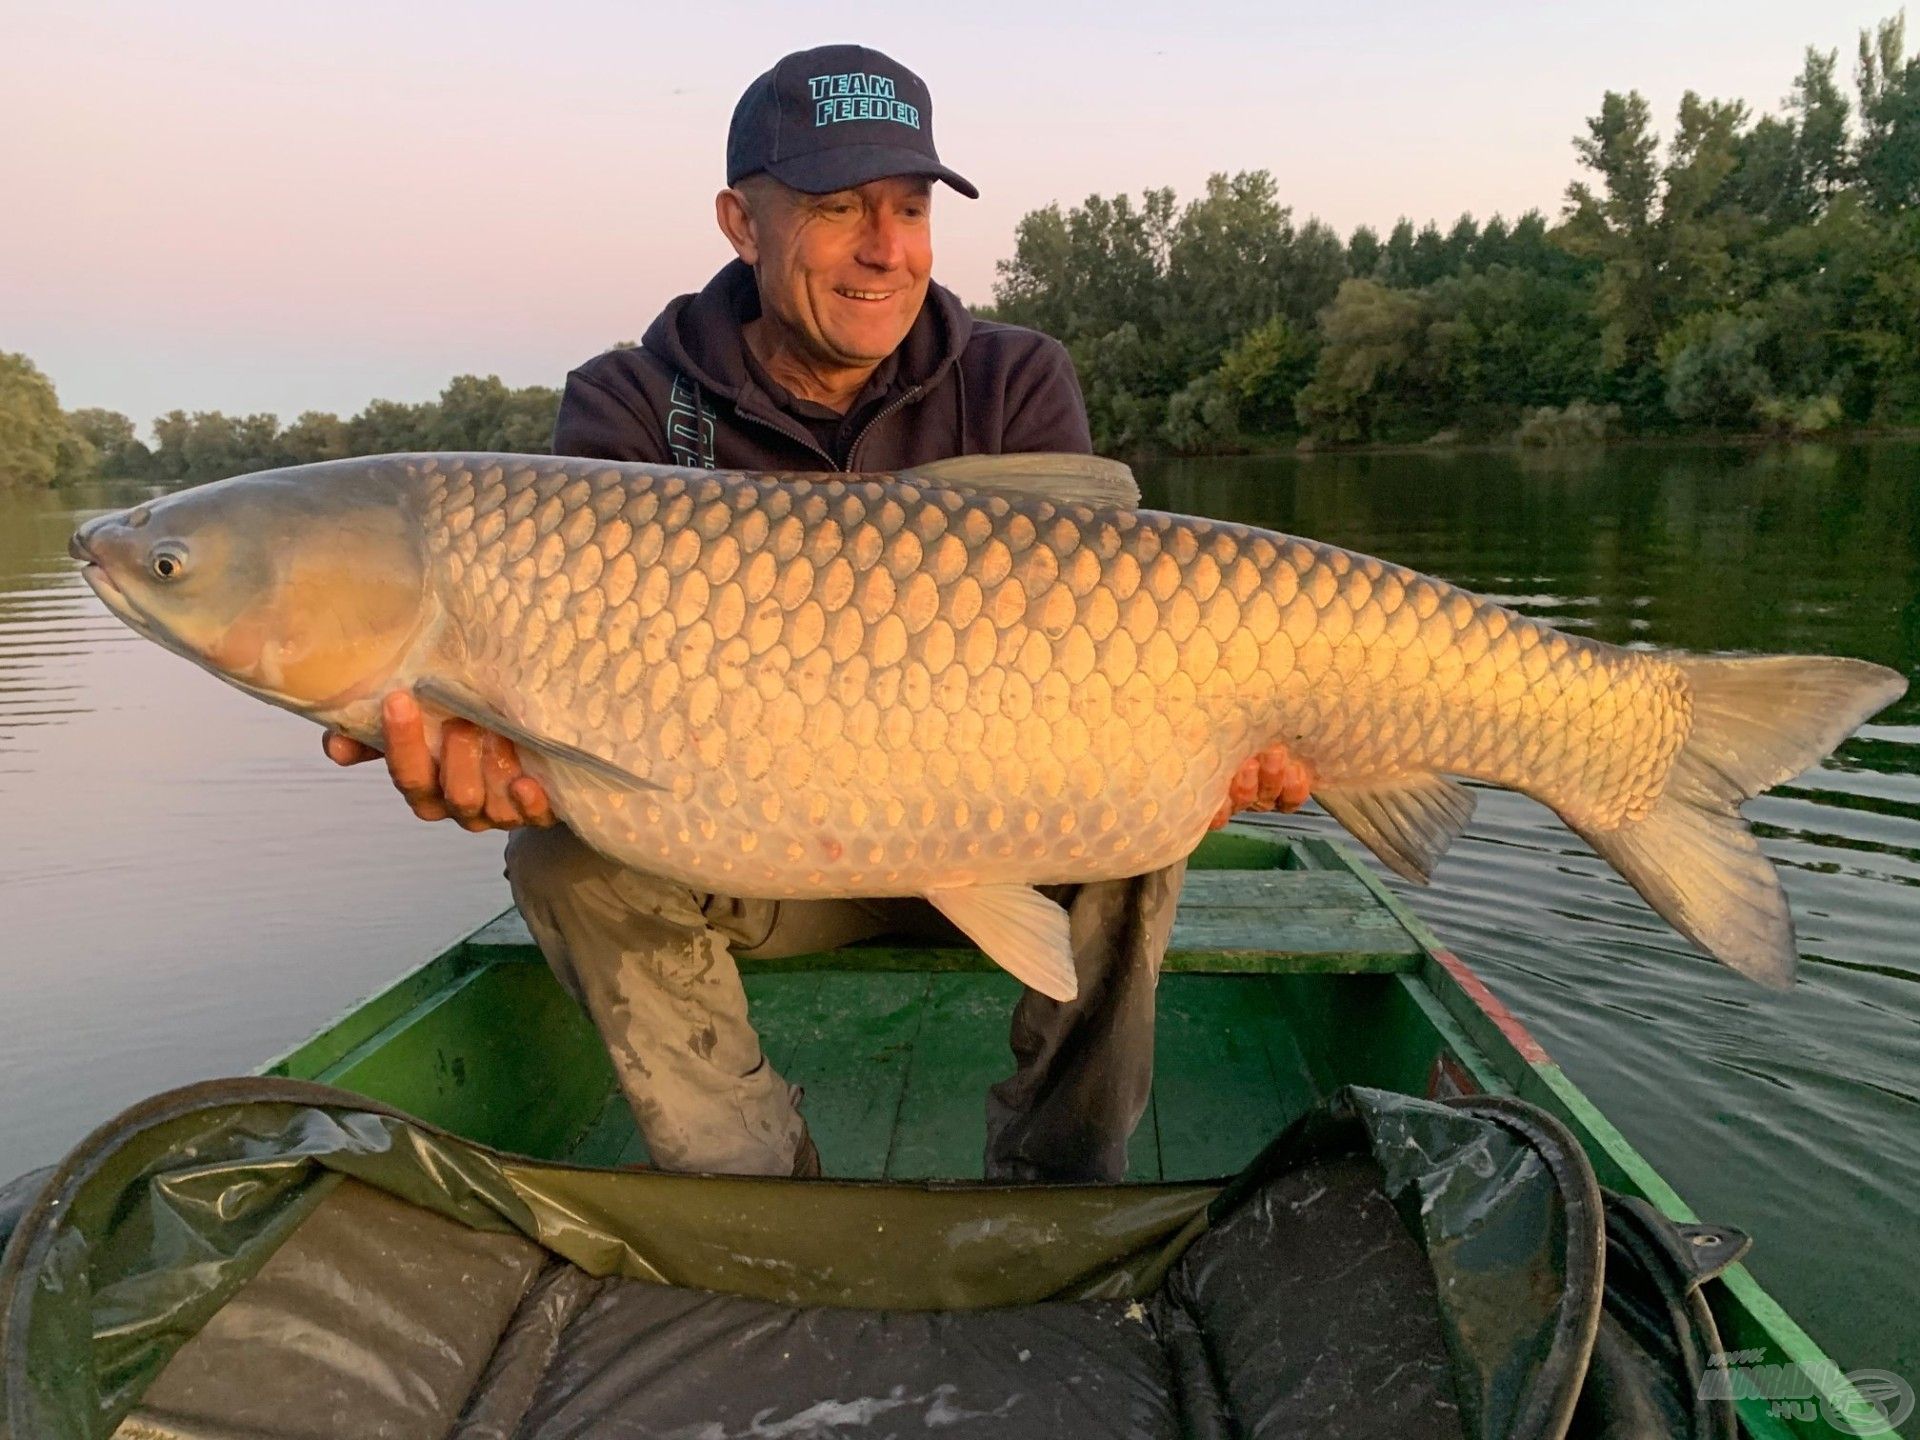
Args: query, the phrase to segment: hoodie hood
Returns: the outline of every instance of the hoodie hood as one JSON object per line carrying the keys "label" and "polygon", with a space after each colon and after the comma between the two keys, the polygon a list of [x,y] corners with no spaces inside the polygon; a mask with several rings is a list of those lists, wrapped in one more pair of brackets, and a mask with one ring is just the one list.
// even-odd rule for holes
{"label": "hoodie hood", "polygon": [[[751,268],[737,258],[718,272],[702,291],[673,299],[643,334],[642,346],[707,391],[737,405],[771,413],[776,408],[753,381],[746,364],[744,327],[761,314],[757,286]],[[973,330],[973,318],[957,296],[937,283],[930,283],[923,308],[895,355],[886,363],[897,367],[890,380],[893,388],[932,388],[959,359]]]}

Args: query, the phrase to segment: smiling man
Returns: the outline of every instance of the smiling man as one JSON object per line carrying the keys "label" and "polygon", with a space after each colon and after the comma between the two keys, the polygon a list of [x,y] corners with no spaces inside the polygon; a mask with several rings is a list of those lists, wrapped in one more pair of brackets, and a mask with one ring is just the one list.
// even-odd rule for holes
{"label": "smiling man", "polygon": [[[931,210],[936,181],[974,198],[975,187],[939,162],[925,84],[888,56],[856,46],[830,46],[788,56],[748,87],[733,116],[716,219],[738,256],[699,293],[672,301],[636,348],[606,353],[569,375],[552,446],[561,455],[764,471],[889,471],[963,454],[1090,451],[1088,423],[1070,360],[1060,344],[1033,331],[975,320],[953,294],[932,282]],[[952,934],[924,900],[767,902],[703,893],[613,864],[556,825],[538,783],[520,774],[510,743],[453,723],[438,763],[425,746],[417,711],[402,697],[387,708],[388,762],[396,783],[423,819],[455,818],[471,829],[516,828],[506,858],[515,897],[549,964],[595,1020],[655,1163],[670,1169],[818,1175],[821,1162],[799,1111],[800,1094],[764,1058],[734,959],[804,954],[887,933],[930,939]],[[1014,1075],[989,1094],[986,1175],[1005,1180],[1118,1180],[1151,1087],[1155,983],[1185,868],[1049,892],[1068,910],[1080,995],[1064,1005],[1027,990],[1013,1015]],[[1305,800],[1308,775],[1276,751],[1247,764],[1222,808],[1296,806]],[[345,764],[371,755],[337,735],[328,752]]]}

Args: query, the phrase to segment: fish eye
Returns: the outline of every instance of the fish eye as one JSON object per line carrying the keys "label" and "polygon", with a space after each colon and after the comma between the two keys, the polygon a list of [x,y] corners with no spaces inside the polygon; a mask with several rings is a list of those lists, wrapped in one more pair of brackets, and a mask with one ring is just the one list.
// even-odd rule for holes
{"label": "fish eye", "polygon": [[177,579],[184,573],[186,566],[186,557],[183,551],[174,547],[162,547],[155,550],[149,561],[151,573],[160,581],[171,581]]}

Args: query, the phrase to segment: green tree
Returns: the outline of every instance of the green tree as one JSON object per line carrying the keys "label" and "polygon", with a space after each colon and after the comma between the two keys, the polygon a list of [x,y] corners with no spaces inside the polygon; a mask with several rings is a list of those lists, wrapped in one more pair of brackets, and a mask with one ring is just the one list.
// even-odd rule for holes
{"label": "green tree", "polygon": [[1231,445],[1238,433],[1238,421],[1232,396],[1227,393],[1215,372],[1196,378],[1170,397],[1160,437],[1176,452],[1188,454],[1218,451]]}
{"label": "green tree", "polygon": [[346,425],[336,415],[327,412],[305,411],[279,435],[277,464],[296,465],[340,459],[349,454]]}
{"label": "green tree", "polygon": [[1165,285],[1165,310],[1181,370],[1188,374],[1211,369],[1234,336],[1276,312],[1280,304],[1280,288],[1293,235],[1288,213],[1278,204],[1273,176],[1262,171],[1210,175],[1204,195],[1184,208],[1170,238]]}
{"label": "green tree", "polygon": [[1419,283],[1414,279],[1416,238],[1414,226],[1408,218],[1402,217],[1397,221],[1384,246],[1382,260],[1374,277],[1383,283],[1398,288],[1410,288]]}
{"label": "green tree", "polygon": [[1777,230],[1806,223],[1817,207],[1816,193],[1808,183],[1799,135],[1792,122],[1765,115],[1739,140],[1737,165],[1729,183],[1734,204],[1770,229]]}
{"label": "green tree", "polygon": [[1471,263],[1473,268],[1483,270],[1495,265],[1509,265],[1515,263],[1515,259],[1509,252],[1511,229],[1503,218],[1497,212],[1481,231],[1472,248]]}
{"label": "green tree", "polygon": [[243,472],[249,468],[246,462],[247,451],[240,421],[216,411],[195,413],[191,416],[184,440],[184,457],[187,474],[200,479],[219,478]]}
{"label": "green tree", "polygon": [[1314,332],[1279,314],[1243,334],[1227,352],[1215,374],[1220,388],[1231,401],[1237,426],[1247,430],[1270,433],[1293,429],[1296,422],[1294,398],[1313,375],[1318,347]]}
{"label": "green tree", "polygon": [[1322,318],[1323,343],[1311,382],[1298,394],[1297,413],[1303,427],[1315,440],[1350,441],[1380,438],[1379,422],[1387,399],[1417,387],[1426,317],[1419,296],[1369,280],[1348,279]]}
{"label": "green tree", "polygon": [[1279,313],[1301,328],[1311,329],[1318,314],[1334,299],[1341,283],[1351,274],[1345,248],[1334,231],[1317,219],[1310,219],[1292,235],[1282,260],[1278,291]]}
{"label": "green tree", "polygon": [[375,399],[349,419],[345,424],[347,453],[353,455],[366,455],[417,451],[432,448],[427,438],[433,419],[431,406]]}
{"label": "green tree", "polygon": [[1870,240],[1847,258],[1854,270],[1852,292],[1859,298],[1844,311],[1847,318],[1846,343],[1852,355],[1853,404],[1855,412],[1872,423],[1907,426],[1920,424],[1920,211],[1911,209],[1866,228]]}
{"label": "green tree", "polygon": [[1815,206],[1825,206],[1848,182],[1851,164],[1848,141],[1849,105],[1836,80],[1838,51],[1823,54],[1809,47],[1787,103],[1795,118],[1794,152],[1799,176]]}
{"label": "green tree", "polygon": [[144,478],[148,472],[152,458],[148,447],[138,439],[135,423],[122,413],[102,408],[85,408],[67,413],[67,419],[74,430],[93,448],[99,472],[111,478]]}
{"label": "green tree", "polygon": [[1858,174],[1873,206],[1886,213],[1896,213],[1920,204],[1920,56],[1905,58],[1904,12],[1860,34],[1856,78],[1860,96],[1861,133],[1857,151]]}
{"label": "green tree", "polygon": [[1069,349],[1081,382],[1095,448],[1104,453],[1129,453],[1152,445],[1161,433],[1165,416],[1165,398],[1159,388],[1161,368],[1137,325],[1128,322],[1103,335],[1076,340]]}
{"label": "green tree", "polygon": [[169,483],[183,480],[189,474],[186,443],[193,424],[184,411],[176,409],[159,416],[152,425],[155,441],[152,451],[151,470],[154,478]]}
{"label": "green tree", "polygon": [[1436,420],[1486,438],[1511,432],[1523,409],[1559,405],[1594,394],[1600,383],[1601,339],[1592,311],[1591,289],[1581,277],[1501,266],[1445,279],[1426,293],[1430,321],[1426,345],[1434,368]]}
{"label": "green tree", "polygon": [[1415,288],[1431,284],[1449,273],[1449,259],[1446,243],[1435,224],[1430,221],[1416,235],[1413,244],[1409,268],[1409,280]]}
{"label": "green tree", "polygon": [[1753,421],[1758,404],[1769,396],[1768,377],[1758,358],[1766,329],[1758,318],[1721,311],[1692,315],[1664,338],[1661,347],[1667,406],[1678,417],[1712,425],[1745,426]]}
{"label": "green tree", "polygon": [[0,481],[48,487],[80,478],[90,472],[95,458],[91,444],[69,424],[59,405],[56,390],[44,374],[23,354],[0,352]]}
{"label": "green tree", "polygon": [[1479,226],[1470,214],[1462,214],[1448,233],[1443,243],[1443,275],[1453,275],[1472,268],[1475,262],[1475,253],[1480,240]]}
{"label": "green tree", "polygon": [[1659,227],[1664,268],[1661,277],[1663,312],[1674,315],[1736,303],[1734,254],[1748,237],[1747,218],[1734,202],[1737,191],[1732,182],[1740,161],[1740,146],[1747,110],[1740,102],[1706,101],[1690,90],[1683,95],[1663,180]]}
{"label": "green tree", "polygon": [[1014,257],[997,263],[994,293],[997,312],[1008,322],[1034,326],[1067,342],[1108,333],[1126,323],[1157,331],[1176,201],[1172,189],[1145,191],[1137,206],[1126,196],[1091,196],[1080,206],[1063,214],[1057,205],[1027,214],[1017,225]]}
{"label": "green tree", "polygon": [[1355,229],[1348,243],[1346,260],[1348,273],[1357,278],[1374,278],[1383,258],[1384,248],[1377,233],[1369,227],[1362,225]]}
{"label": "green tree", "polygon": [[1556,236],[1543,213],[1535,209],[1528,211],[1514,224],[1504,247],[1503,263],[1512,268],[1567,278],[1591,276],[1594,266],[1574,256]]}
{"label": "green tree", "polygon": [[1577,181],[1567,189],[1568,212],[1562,238],[1572,253],[1596,260],[1601,267],[1594,305],[1602,325],[1603,361],[1613,370],[1643,369],[1652,362],[1668,309],[1663,291],[1664,244],[1658,228],[1658,140],[1645,99],[1635,91],[1624,95],[1610,91],[1604,96],[1600,113],[1587,121],[1588,133],[1574,140],[1579,162],[1598,177],[1599,190]]}

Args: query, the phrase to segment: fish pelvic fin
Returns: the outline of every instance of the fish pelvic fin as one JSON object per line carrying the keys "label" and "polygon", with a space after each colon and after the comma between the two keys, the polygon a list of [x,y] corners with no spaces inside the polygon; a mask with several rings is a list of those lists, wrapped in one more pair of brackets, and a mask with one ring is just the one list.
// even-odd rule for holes
{"label": "fish pelvic fin", "polygon": [[1425,885],[1436,863],[1466,826],[1476,806],[1473,794],[1455,781],[1436,774],[1404,775],[1369,785],[1349,785],[1315,790],[1313,798],[1384,864],[1404,878]]}
{"label": "fish pelvic fin", "polygon": [[570,766],[617,790],[661,791],[664,787],[572,744],[536,734],[504,715],[494,706],[460,686],[439,679],[427,678],[414,685],[415,696],[457,717],[512,740],[516,746],[558,764]]}
{"label": "fish pelvic fin", "polygon": [[1645,818],[1604,830],[1572,826],[1669,924],[1708,954],[1767,988],[1785,990],[1796,978],[1797,950],[1791,914],[1778,875],[1738,811],[1741,803],[1809,768],[1827,755],[1859,725],[1906,691],[1905,677],[1882,666],[1852,659],[1792,656],[1712,659],[1684,656],[1674,658],[1690,685],[1692,726],[1659,798]]}
{"label": "fish pelvic fin", "polygon": [[1091,455],[1063,453],[1025,453],[1021,454],[959,456],[920,465],[900,472],[899,479],[921,485],[984,491],[1011,496],[1029,496],[1065,503],[1083,503],[1097,507],[1136,508],[1142,498],[1131,469],[1123,463]]}
{"label": "fish pelvic fin", "polygon": [[985,955],[1032,989],[1056,1001],[1069,1002],[1077,996],[1077,975],[1072,953],[1067,913],[1057,904],[1027,885],[1007,883],[960,887],[928,892],[925,898],[980,947]]}

